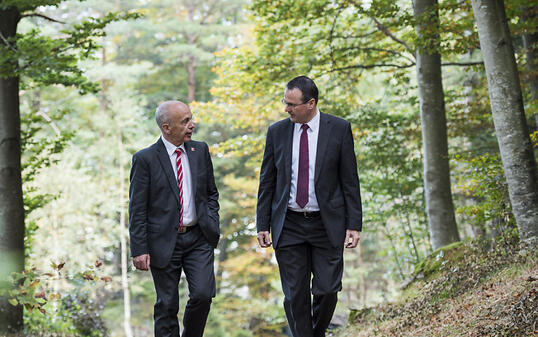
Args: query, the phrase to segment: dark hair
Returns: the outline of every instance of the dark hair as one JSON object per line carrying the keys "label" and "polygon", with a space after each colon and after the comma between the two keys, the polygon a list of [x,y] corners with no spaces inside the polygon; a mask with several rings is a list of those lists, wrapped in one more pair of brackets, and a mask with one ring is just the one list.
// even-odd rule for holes
{"label": "dark hair", "polygon": [[295,88],[299,89],[302,93],[302,103],[305,103],[314,97],[316,105],[318,101],[318,89],[313,80],[305,76],[299,76],[289,81],[286,87],[289,91]]}

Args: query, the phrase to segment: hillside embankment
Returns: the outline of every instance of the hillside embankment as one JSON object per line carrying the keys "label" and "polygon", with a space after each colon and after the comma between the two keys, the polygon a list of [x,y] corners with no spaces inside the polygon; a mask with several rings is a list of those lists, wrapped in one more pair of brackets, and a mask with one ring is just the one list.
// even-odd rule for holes
{"label": "hillside embankment", "polygon": [[442,337],[467,336],[471,337],[490,336],[538,336],[538,249],[534,246],[522,246],[514,240],[506,238],[497,240],[494,249],[482,248],[478,242],[457,243],[441,248],[433,253],[416,266],[412,281],[407,284],[400,298],[396,302],[359,310],[352,310],[349,318],[350,324],[332,335],[339,337],[402,336],[425,337],[429,336]]}

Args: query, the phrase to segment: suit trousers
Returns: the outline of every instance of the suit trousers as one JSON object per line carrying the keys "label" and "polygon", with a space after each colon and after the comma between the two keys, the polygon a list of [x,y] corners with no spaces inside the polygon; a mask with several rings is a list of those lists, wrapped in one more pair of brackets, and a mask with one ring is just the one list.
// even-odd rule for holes
{"label": "suit trousers", "polygon": [[198,225],[185,233],[178,233],[175,248],[169,263],[165,268],[159,268],[151,267],[157,298],[154,308],[154,328],[156,337],[179,337],[179,325],[177,316],[179,309],[179,300],[178,287],[182,270],[185,272],[189,293],[189,299],[185,308],[183,318],[183,328],[182,337],[202,337],[212,300],[216,293],[214,270],[214,248],[207,242]]}
{"label": "suit trousers", "polygon": [[[287,212],[282,232],[277,246],[276,253],[284,296],[284,307],[289,325],[294,337],[324,337],[333,315],[337,301],[337,292],[342,289],[343,259],[343,241],[341,247],[333,247],[328,238],[321,217],[305,218],[302,214]],[[314,298],[312,304],[311,292]]]}

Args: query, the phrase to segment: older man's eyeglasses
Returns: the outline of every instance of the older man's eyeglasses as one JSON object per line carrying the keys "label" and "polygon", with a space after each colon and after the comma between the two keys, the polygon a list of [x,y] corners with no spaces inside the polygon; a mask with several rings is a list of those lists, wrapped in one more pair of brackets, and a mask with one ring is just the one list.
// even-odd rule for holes
{"label": "older man's eyeglasses", "polygon": [[285,99],[282,99],[281,101],[285,106],[293,109],[297,107],[298,106],[303,105],[308,103],[308,101],[304,103],[297,104],[286,102]]}

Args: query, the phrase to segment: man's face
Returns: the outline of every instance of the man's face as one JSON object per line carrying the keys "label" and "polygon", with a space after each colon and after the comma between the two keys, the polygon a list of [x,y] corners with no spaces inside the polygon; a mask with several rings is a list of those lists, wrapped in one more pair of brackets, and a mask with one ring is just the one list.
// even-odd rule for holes
{"label": "man's face", "polygon": [[290,90],[286,89],[284,94],[285,110],[290,116],[291,122],[303,124],[308,122],[315,116],[316,110],[315,100],[311,99],[307,102],[303,103],[303,95],[299,88],[294,88]]}
{"label": "man's face", "polygon": [[176,104],[172,106],[171,105],[169,114],[170,114],[169,123],[163,123],[163,132],[165,135],[167,140],[173,144],[179,146],[185,142],[191,141],[192,134],[195,127],[190,109],[187,105],[180,104]]}

